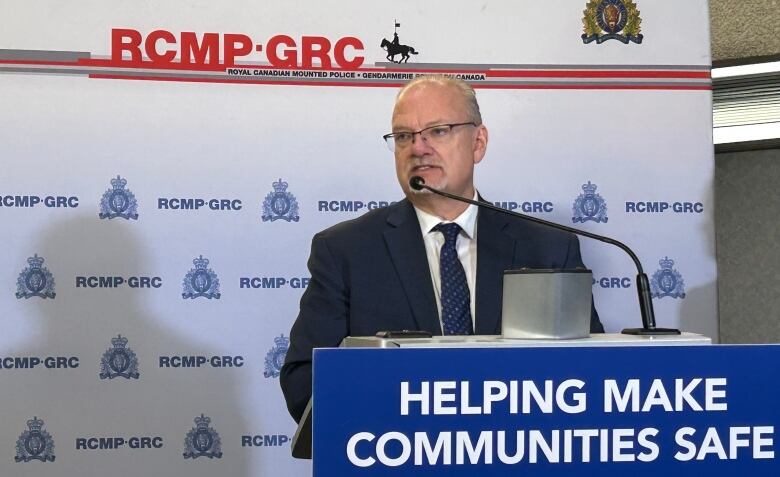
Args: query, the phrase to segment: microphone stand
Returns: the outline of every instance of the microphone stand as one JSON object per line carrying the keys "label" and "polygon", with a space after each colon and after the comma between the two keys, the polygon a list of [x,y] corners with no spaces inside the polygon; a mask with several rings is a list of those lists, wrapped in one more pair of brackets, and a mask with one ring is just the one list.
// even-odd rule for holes
{"label": "microphone stand", "polygon": [[482,207],[567,232],[596,240],[616,246],[628,254],[633,261],[638,271],[636,281],[640,309],[643,328],[627,328],[622,330],[622,334],[649,336],[664,335],[677,335],[681,334],[678,329],[666,328],[660,328],[656,326],[649,281],[636,254],[626,245],[621,242],[608,237],[581,230],[501,208],[489,203],[476,201],[445,192],[426,185],[424,179],[419,176],[413,176],[410,180],[409,185],[415,191],[426,190],[441,196]]}

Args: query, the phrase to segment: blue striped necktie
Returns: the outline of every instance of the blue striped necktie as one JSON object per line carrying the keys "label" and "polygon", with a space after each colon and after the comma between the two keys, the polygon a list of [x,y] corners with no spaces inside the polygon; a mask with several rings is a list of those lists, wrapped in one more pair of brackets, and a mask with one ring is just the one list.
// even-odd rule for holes
{"label": "blue striped necktie", "polygon": [[444,236],[445,242],[440,251],[441,314],[444,335],[473,335],[473,330],[470,306],[470,294],[464,269],[458,257],[456,242],[462,227],[455,223],[444,224],[440,223],[432,230],[441,232]]}

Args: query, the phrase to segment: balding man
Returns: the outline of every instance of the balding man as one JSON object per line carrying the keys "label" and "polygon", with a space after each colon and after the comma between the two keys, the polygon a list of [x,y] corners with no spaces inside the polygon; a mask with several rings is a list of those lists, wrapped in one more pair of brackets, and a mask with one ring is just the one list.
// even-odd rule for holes
{"label": "balding man", "polygon": [[[489,133],[482,120],[474,90],[466,82],[443,76],[424,76],[409,82],[398,94],[392,118],[392,132],[384,137],[395,156],[397,179],[407,199],[385,208],[374,210],[354,220],[343,222],[315,235],[308,264],[312,279],[301,300],[300,312],[290,334],[291,341],[280,379],[291,416],[298,422],[311,395],[312,349],[320,347],[337,347],[346,336],[371,336],[382,330],[423,330],[435,334],[500,334],[503,270],[515,268],[568,269],[583,267],[577,237],[502,214],[410,188],[409,179],[420,175],[428,186],[464,197],[478,199],[473,179],[474,167],[485,158]],[[591,319],[591,332],[604,332],[594,308]]]}

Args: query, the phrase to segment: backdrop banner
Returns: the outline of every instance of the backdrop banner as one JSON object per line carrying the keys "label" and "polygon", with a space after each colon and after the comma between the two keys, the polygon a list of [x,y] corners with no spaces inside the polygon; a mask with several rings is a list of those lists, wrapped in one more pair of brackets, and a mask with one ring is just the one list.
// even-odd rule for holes
{"label": "backdrop banner", "polygon": [[[446,73],[474,84],[490,136],[487,157],[476,169],[476,183],[483,197],[505,208],[616,237],[635,248],[652,282],[658,324],[717,337],[712,181],[713,165],[708,7],[706,1],[570,0],[551,2],[401,1],[368,5],[361,1],[274,3],[242,1],[86,1],[75,4],[50,1],[16,4],[4,13],[0,37],[0,219],[4,239],[0,265],[0,423],[0,475],[77,477],[88,475],[248,476],[253,475],[297,476],[309,474],[312,463],[291,459],[289,443],[295,427],[287,412],[277,379],[300,298],[310,279],[306,265],[312,235],[326,227],[402,199],[392,155],[384,143],[398,86],[420,74]],[[594,270],[594,300],[608,332],[640,325],[632,262],[619,249],[582,239],[583,259]]]}

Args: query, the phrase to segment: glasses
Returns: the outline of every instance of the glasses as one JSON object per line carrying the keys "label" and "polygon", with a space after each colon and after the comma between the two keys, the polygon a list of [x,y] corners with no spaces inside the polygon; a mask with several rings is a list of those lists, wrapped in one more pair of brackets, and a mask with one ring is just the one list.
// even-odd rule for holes
{"label": "glasses", "polygon": [[386,142],[389,149],[394,152],[398,149],[402,149],[411,145],[414,141],[414,136],[419,134],[423,141],[430,145],[440,145],[446,143],[452,136],[452,131],[455,127],[468,125],[476,127],[477,123],[472,122],[435,125],[416,131],[405,131],[387,134],[382,137]]}

